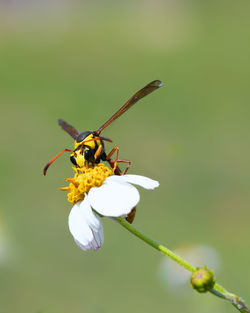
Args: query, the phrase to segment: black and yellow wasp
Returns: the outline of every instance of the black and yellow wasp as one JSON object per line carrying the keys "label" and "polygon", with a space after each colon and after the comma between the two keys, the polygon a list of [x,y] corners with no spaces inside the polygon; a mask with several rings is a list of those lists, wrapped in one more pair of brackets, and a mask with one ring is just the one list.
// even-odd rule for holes
{"label": "black and yellow wasp", "polygon": [[[111,139],[100,136],[101,132],[115,120],[125,112],[133,105],[138,101],[147,95],[151,93],[162,86],[162,81],[156,80],[148,84],[133,95],[115,114],[96,131],[87,131],[79,133],[74,127],[70,125],[66,122],[60,119],[58,120],[59,124],[75,141],[74,146],[74,150],[64,149],[52,159],[48,163],[44,168],[43,172],[45,176],[48,168],[62,153],[67,152],[71,152],[70,159],[75,166],[80,168],[85,166],[86,168],[90,164],[97,164],[101,161],[107,161],[110,165],[116,175],[121,175],[126,173],[130,165],[130,161],[118,159],[118,154],[119,150],[118,145],[114,147],[108,155],[105,151],[104,141],[112,142]],[[116,163],[126,163],[127,165],[126,169],[122,172]],[[116,154],[115,159],[110,159],[115,152]]]}

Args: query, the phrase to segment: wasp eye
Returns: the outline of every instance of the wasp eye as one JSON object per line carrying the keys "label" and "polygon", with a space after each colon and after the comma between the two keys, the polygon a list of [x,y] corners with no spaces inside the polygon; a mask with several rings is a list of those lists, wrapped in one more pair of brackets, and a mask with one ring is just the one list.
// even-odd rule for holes
{"label": "wasp eye", "polygon": [[76,160],[74,156],[72,156],[71,155],[70,160],[75,166],[77,166]]}
{"label": "wasp eye", "polygon": [[85,160],[89,161],[92,157],[92,150],[88,149],[87,148],[84,152],[84,154]]}

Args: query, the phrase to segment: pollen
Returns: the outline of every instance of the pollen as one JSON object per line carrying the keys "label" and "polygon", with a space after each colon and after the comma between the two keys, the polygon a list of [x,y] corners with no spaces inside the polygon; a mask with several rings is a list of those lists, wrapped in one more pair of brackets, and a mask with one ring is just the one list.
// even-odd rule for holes
{"label": "pollen", "polygon": [[96,164],[92,166],[80,168],[74,168],[75,174],[73,178],[65,178],[65,182],[66,181],[70,182],[69,186],[60,188],[60,190],[68,191],[67,199],[70,203],[74,204],[78,201],[84,199],[86,192],[87,194],[92,187],[100,187],[103,183],[105,179],[109,176],[113,175],[113,171],[103,164],[102,163]]}

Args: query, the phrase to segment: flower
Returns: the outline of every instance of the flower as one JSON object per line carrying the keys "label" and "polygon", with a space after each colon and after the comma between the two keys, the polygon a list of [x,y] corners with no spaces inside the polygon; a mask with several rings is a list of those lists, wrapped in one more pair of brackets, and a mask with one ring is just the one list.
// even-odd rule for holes
{"label": "flower", "polygon": [[[104,236],[103,227],[100,216],[113,217],[126,217],[138,203],[140,198],[139,192],[132,184],[138,185],[146,189],[153,189],[159,186],[158,182],[147,177],[136,175],[112,175],[112,171],[102,164],[98,164],[91,168],[87,169],[77,169],[75,178],[66,180],[71,182],[69,186],[61,189],[65,190],[69,190],[68,200],[74,204],[69,215],[69,227],[70,231],[73,236],[76,243],[83,250],[98,249],[104,244]],[[83,193],[78,191],[80,189],[86,191]],[[104,173],[101,179],[100,177],[101,173]],[[98,176],[96,173],[98,170]]]}

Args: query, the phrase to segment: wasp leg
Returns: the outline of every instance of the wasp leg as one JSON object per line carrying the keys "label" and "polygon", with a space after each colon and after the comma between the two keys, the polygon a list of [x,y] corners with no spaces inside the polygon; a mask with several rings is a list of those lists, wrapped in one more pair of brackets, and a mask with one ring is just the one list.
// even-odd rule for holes
{"label": "wasp leg", "polygon": [[96,162],[96,159],[100,156],[102,149],[102,145],[99,145],[99,146],[94,155],[94,159]]}
{"label": "wasp leg", "polygon": [[[119,147],[117,146],[116,145],[106,157],[106,159],[109,163],[111,166],[114,172],[115,172],[115,171],[117,167],[117,163],[119,151]],[[116,155],[115,160],[112,160],[110,159],[111,157],[116,151]],[[121,175],[122,174],[121,171],[119,170],[120,173],[117,175]]]}
{"label": "wasp leg", "polygon": [[106,161],[110,164],[110,165],[113,170],[114,174],[119,176],[124,174],[122,172],[121,170],[117,165],[115,169],[114,166],[114,162],[111,161],[115,161],[110,159]]}
{"label": "wasp leg", "polygon": [[115,146],[106,157],[108,161],[112,155],[116,152],[116,156],[118,159],[119,147],[117,146]]}
{"label": "wasp leg", "polygon": [[[131,161],[127,160],[123,160],[119,159],[115,160],[114,159],[111,159],[107,160],[111,166],[117,176],[118,175],[125,175],[130,167],[131,165]],[[128,164],[124,171],[123,172],[118,168],[117,163],[124,163]],[[119,174],[116,173],[117,172],[116,169],[119,169]]]}
{"label": "wasp leg", "polygon": [[127,166],[124,171],[123,174],[124,176],[126,174],[131,165],[131,161],[129,160],[117,160],[117,162],[123,163],[127,163]]}
{"label": "wasp leg", "polygon": [[58,153],[54,158],[50,160],[44,168],[43,172],[44,176],[45,176],[49,167],[61,154],[65,152],[69,152],[74,153],[74,151],[68,149],[64,149],[59,153]]}
{"label": "wasp leg", "polygon": [[[118,146],[115,146],[107,156],[106,159],[109,163],[113,170],[116,175],[122,175],[126,174],[131,165],[131,161],[127,160],[123,160],[119,159],[118,160],[119,148]],[[124,171],[123,173],[117,165],[117,163],[126,163],[128,164]],[[116,153],[116,155],[115,159],[111,159],[110,157],[115,153]]]}

